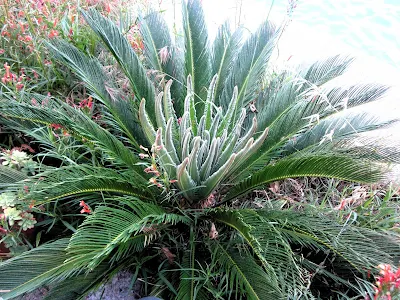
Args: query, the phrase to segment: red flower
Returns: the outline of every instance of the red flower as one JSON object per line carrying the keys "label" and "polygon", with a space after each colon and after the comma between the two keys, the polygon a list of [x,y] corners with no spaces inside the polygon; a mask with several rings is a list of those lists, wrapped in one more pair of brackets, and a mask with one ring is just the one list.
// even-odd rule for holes
{"label": "red flower", "polygon": [[53,123],[54,124],[50,124],[50,127],[56,130],[59,129],[63,129],[63,126],[62,125]]}
{"label": "red flower", "polygon": [[80,212],[81,214],[86,213],[91,213],[91,210],[87,204],[82,200],[81,199],[79,206],[83,207],[82,208],[82,210]]}
{"label": "red flower", "polygon": [[25,84],[19,83],[16,84],[16,89],[19,91],[23,89],[24,85]]}
{"label": "red flower", "polygon": [[377,277],[375,292],[376,293],[374,299],[382,299],[391,300],[394,293],[398,296],[400,292],[399,288],[400,284],[400,273],[399,269],[395,272],[392,271],[392,267],[387,264],[381,264],[377,267],[380,269],[380,276]]}
{"label": "red flower", "polygon": [[2,78],[2,82],[5,84],[12,81],[16,79],[17,76],[10,71],[10,67],[7,62],[4,65],[5,70],[6,72],[4,76]]}
{"label": "red flower", "polygon": [[91,96],[88,97],[87,107],[90,109],[92,109],[93,105],[93,100]]}
{"label": "red flower", "polygon": [[58,36],[59,34],[60,33],[56,30],[52,29],[51,31],[50,29],[50,32],[48,36],[49,38],[53,38]]}
{"label": "red flower", "polygon": [[79,108],[88,108],[89,110],[92,109],[93,105],[93,100],[91,96],[90,95],[87,99],[83,99],[83,100],[79,102]]}

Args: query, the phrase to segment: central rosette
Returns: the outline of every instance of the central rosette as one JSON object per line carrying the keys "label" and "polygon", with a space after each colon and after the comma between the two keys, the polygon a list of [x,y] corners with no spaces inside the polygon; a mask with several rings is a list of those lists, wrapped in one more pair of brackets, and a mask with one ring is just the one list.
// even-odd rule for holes
{"label": "central rosette", "polygon": [[225,181],[253,154],[257,151],[267,137],[268,127],[255,139],[257,127],[257,119],[253,117],[251,125],[246,131],[243,127],[246,116],[246,109],[238,107],[238,96],[237,87],[235,87],[230,103],[224,114],[221,107],[215,107],[214,101],[215,97],[214,90],[217,76],[215,75],[209,87],[202,116],[198,119],[194,98],[191,77],[187,78],[187,95],[185,99],[183,116],[178,119],[174,110],[170,92],[172,80],[168,81],[165,87],[165,91],[159,93],[155,100],[155,118],[156,126],[153,125],[145,109],[145,98],[141,102],[139,112],[139,118],[148,141],[153,145],[152,150],[157,156],[159,164],[168,174],[168,178],[177,179],[175,183],[186,199],[191,203],[196,203],[207,198],[221,182]]}

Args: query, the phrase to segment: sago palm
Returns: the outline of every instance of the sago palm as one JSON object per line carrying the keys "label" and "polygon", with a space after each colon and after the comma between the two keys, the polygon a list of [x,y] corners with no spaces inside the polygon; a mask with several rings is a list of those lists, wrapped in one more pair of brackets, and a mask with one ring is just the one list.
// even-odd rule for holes
{"label": "sago palm", "polygon": [[[266,21],[245,40],[241,27],[232,33],[226,24],[221,26],[214,41],[210,44],[200,1],[183,2],[181,34],[171,35],[160,13],[154,12],[138,19],[144,46],[142,56],[135,53],[120,27],[93,10],[84,13],[85,20],[102,41],[98,51],[108,50],[126,78],[127,83],[104,65],[108,60],[92,57],[60,39],[47,44],[53,56],[71,69],[90,92],[94,103],[90,110],[76,108],[60,99],[34,94],[5,95],[0,101],[0,112],[3,123],[32,137],[59,163],[59,167],[42,165],[40,174],[24,179],[2,167],[0,173],[7,190],[19,192],[21,204],[65,206],[78,210],[80,200],[89,214],[73,234],[45,244],[0,264],[0,290],[10,290],[1,297],[9,299],[43,285],[51,286],[47,299],[79,299],[120,270],[128,268],[145,281],[143,293],[171,299],[312,299],[319,283],[329,283],[336,292],[354,294],[368,291],[367,275],[380,263],[392,263],[398,259],[400,248],[397,234],[358,227],[356,222],[339,223],[329,212],[304,204],[283,208],[279,201],[251,200],[250,192],[278,180],[305,176],[328,177],[360,182],[376,182],[383,178],[384,163],[399,161],[398,149],[363,133],[389,125],[396,120],[383,121],[352,108],[379,99],[388,88],[377,84],[336,85],[334,79],[344,72],[353,59],[335,56],[294,72],[270,72],[267,68],[271,54],[282,31]],[[59,134],[57,138],[49,134],[53,130]],[[95,113],[102,118],[91,118]]]}

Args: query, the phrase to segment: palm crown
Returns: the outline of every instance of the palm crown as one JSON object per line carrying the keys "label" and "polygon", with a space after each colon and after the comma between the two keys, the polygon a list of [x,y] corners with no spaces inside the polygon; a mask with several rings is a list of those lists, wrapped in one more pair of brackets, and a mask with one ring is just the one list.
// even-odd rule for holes
{"label": "palm crown", "polygon": [[[1,178],[7,178],[10,190],[18,191],[28,186],[29,193],[20,196],[23,201],[34,199],[36,205],[59,205],[83,199],[94,209],[73,234],[34,249],[0,264],[1,287],[12,291],[1,296],[7,299],[45,284],[52,285],[48,299],[69,299],[81,297],[122,268],[135,267],[137,276],[143,276],[156,285],[148,293],[176,299],[227,299],[234,298],[261,299],[313,298],[308,288],[308,273],[341,283],[353,292],[366,273],[379,263],[394,261],[400,250],[394,236],[354,226],[344,227],[320,211],[305,205],[284,210],[278,208],[279,203],[264,203],[261,208],[235,200],[262,185],[285,178],[307,176],[331,177],[360,182],[374,182],[382,178],[382,165],[386,162],[398,162],[398,151],[362,133],[391,124],[395,120],[382,122],[374,117],[350,108],[379,99],[388,88],[377,84],[360,84],[343,87],[335,85],[334,79],[342,74],[353,59],[337,56],[318,62],[297,72],[268,73],[267,64],[281,31],[267,21],[245,40],[241,28],[232,33],[227,24],[221,26],[213,43],[209,43],[200,1],[183,2],[182,35],[172,36],[160,13],[154,12],[139,18],[140,32],[144,42],[143,60],[132,48],[120,28],[94,10],[84,12],[85,20],[102,41],[128,80],[131,89],[127,92],[97,58],[88,55],[59,39],[47,45],[54,57],[69,67],[92,93],[96,110],[104,116],[101,121],[93,120],[90,114],[58,100],[35,94],[19,94],[17,100],[0,100],[0,110],[6,124],[29,135],[47,147],[62,164],[59,168],[44,166],[38,175],[21,180],[20,174],[9,175],[4,168],[0,169]],[[340,269],[352,270],[359,279],[349,278],[319,268],[318,263],[303,256],[304,248],[336,258],[333,264]],[[45,132],[54,124],[69,133],[55,144]]]}

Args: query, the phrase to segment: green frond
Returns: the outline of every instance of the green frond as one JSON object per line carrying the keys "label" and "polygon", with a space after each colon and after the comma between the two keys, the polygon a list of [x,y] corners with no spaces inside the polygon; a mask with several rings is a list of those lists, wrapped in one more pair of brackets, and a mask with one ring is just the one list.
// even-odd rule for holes
{"label": "green frond", "polygon": [[[234,63],[231,71],[225,83],[220,100],[220,104],[226,109],[228,105],[235,86],[238,86],[238,107],[245,107],[254,100],[260,91],[260,85],[266,73],[268,62],[275,45],[277,33],[277,31],[273,25],[266,20],[259,28],[256,33],[252,34],[244,43],[237,54],[237,58]],[[237,119],[239,113],[237,110],[234,115],[235,119]]]}
{"label": "green frond", "polygon": [[213,252],[213,256],[217,258],[216,262],[223,268],[223,272],[228,276],[229,288],[233,295],[239,293],[241,296],[245,294],[245,299],[256,300],[283,299],[283,295],[277,286],[270,281],[270,277],[256,262],[256,261],[252,255],[245,251],[239,252],[231,246],[225,246],[220,243],[216,242],[212,244],[211,248]]}
{"label": "green frond", "polygon": [[151,116],[153,119],[155,90],[153,84],[147,76],[146,71],[137,55],[128,41],[123,35],[115,24],[110,20],[101,15],[96,9],[91,9],[82,13],[86,21],[91,28],[97,34],[114,57],[129,80],[136,99],[140,99],[145,98],[148,102],[150,108],[149,110]]}
{"label": "green frond", "polygon": [[[141,36],[143,39],[143,43],[145,48],[144,53],[148,67],[153,70],[158,70],[161,74],[166,72],[165,67],[165,63],[161,57],[161,49],[165,47],[169,54],[168,48],[172,47],[172,42],[168,26],[164,19],[162,18],[161,13],[157,12],[151,12],[144,17],[140,15],[139,20],[140,28],[139,28]],[[167,54],[166,56],[166,60],[172,59]]]}
{"label": "green frond", "polygon": [[136,252],[141,250],[157,237],[162,226],[169,224],[173,225],[180,222],[186,223],[190,222],[189,218],[179,215],[166,213],[161,207],[154,204],[144,202],[132,197],[125,199],[121,198],[118,205],[98,206],[91,215],[88,216],[83,223],[73,235],[68,246],[67,251],[73,261],[79,265],[92,269],[96,268],[99,264],[112,254],[114,260],[119,260]]}
{"label": "green frond", "polygon": [[71,266],[66,266],[63,263],[66,258],[66,253],[65,248],[67,247],[69,239],[64,238],[38,247],[24,253],[18,256],[2,262],[0,262],[0,271],[1,289],[11,291],[0,295],[4,299],[11,299],[26,292],[29,292],[39,287],[61,281],[79,272],[80,271]]}
{"label": "green frond", "polygon": [[296,260],[291,244],[279,230],[274,222],[260,218],[257,211],[246,209],[241,209],[240,212],[242,222],[246,224],[251,229],[249,233],[257,243],[259,249],[258,254],[270,267],[269,272],[275,275],[277,283],[281,290],[288,294],[293,294],[301,290],[306,283],[303,277],[304,272]]}
{"label": "green frond", "polygon": [[[74,108],[63,102],[53,98],[49,99],[43,96],[37,95],[24,94],[24,102],[18,102],[0,101],[0,113],[8,118],[20,120],[25,120],[39,124],[43,124],[48,126],[55,125],[60,125],[73,137],[92,145],[97,151],[101,152],[104,158],[117,165],[120,164],[131,169],[135,173],[135,177],[141,180],[142,183],[147,181],[137,165],[139,160],[130,149],[126,146],[115,136],[107,130],[101,127],[82,112]],[[34,105],[30,103],[33,97],[40,105]]]}
{"label": "green frond", "polygon": [[136,147],[139,148],[139,144],[143,139],[140,134],[141,131],[138,125],[137,113],[138,103],[134,104],[133,99],[126,99],[127,96],[122,94],[118,88],[110,80],[109,75],[105,74],[104,68],[97,59],[89,57],[67,42],[62,40],[54,40],[47,44],[53,56],[72,70],[82,81],[85,86],[93,93],[93,97],[103,103],[112,116],[112,120],[121,128],[123,132]]}
{"label": "green frond", "polygon": [[225,21],[224,23],[219,26],[216,36],[212,44],[211,63],[212,61],[212,74],[218,74],[219,69],[220,69],[224,62],[224,55],[230,39],[232,35],[229,22]]}
{"label": "green frond", "polygon": [[204,88],[208,85],[211,80],[212,75],[211,72],[210,53],[207,28],[205,23],[205,19],[202,7],[199,0],[190,0],[186,1],[182,1],[183,27],[185,42],[185,63],[186,77],[190,75],[192,79],[195,98],[196,103],[200,102],[205,99],[206,92]]}
{"label": "green frond", "polygon": [[139,28],[145,49],[144,54],[146,60],[147,68],[158,71],[165,81],[174,80],[174,84],[171,88],[175,99],[174,104],[178,111],[182,112],[182,103],[184,99],[185,83],[185,76],[183,52],[179,49],[180,45],[176,45],[178,41],[174,41],[170,34],[168,25],[164,19],[161,12],[152,12],[143,17],[140,15],[139,20],[140,27]]}
{"label": "green frond", "polygon": [[[258,210],[256,214],[265,222],[269,222],[275,224],[275,228],[291,243],[295,243],[307,248],[314,249],[318,249],[330,254],[338,257],[338,263],[345,262],[349,266],[346,268],[353,268],[361,273],[365,273],[369,270],[373,270],[379,263],[391,263],[399,257],[400,252],[400,248],[393,236],[384,232],[379,232],[360,227],[353,224],[340,224],[333,220],[329,216],[307,206],[303,212],[292,210]],[[260,221],[258,226],[262,226]]]}
{"label": "green frond", "polygon": [[27,178],[27,176],[22,172],[15,169],[13,169],[9,167],[0,165],[0,188],[5,188],[9,186],[9,185],[23,180]]}
{"label": "green frond", "polygon": [[338,55],[334,55],[336,56],[329,57],[323,60],[315,62],[301,72],[301,77],[307,81],[305,86],[303,90],[312,85],[319,86],[345,73],[345,72],[354,60],[354,58],[346,56]]}
{"label": "green frond", "polygon": [[[108,261],[102,264],[92,271],[84,273],[84,269],[77,267],[75,260],[68,256],[66,248],[69,242],[69,238],[63,238],[51,243],[45,244],[24,253],[16,257],[0,263],[0,278],[2,281],[1,289],[11,291],[4,293],[0,293],[1,299],[14,299],[15,297],[43,286],[51,287],[44,299],[84,299],[85,295],[91,290],[97,287],[117,271],[127,265],[123,264],[116,267],[110,266]],[[65,261],[69,258],[71,261]]]}
{"label": "green frond", "polygon": [[273,222],[264,221],[257,213],[251,210],[244,209],[230,210],[212,210],[210,216],[216,221],[232,228],[240,235],[251,248],[253,253],[255,254],[269,277],[269,281],[274,285],[280,287],[282,291],[289,294],[301,290],[304,283],[302,276],[302,269],[295,260],[291,246],[287,240],[275,227]]}
{"label": "green frond", "polygon": [[204,292],[202,289],[202,287],[196,279],[196,254],[195,233],[194,231],[195,229],[192,225],[190,228],[190,233],[188,249],[184,253],[182,258],[180,279],[179,285],[177,291],[176,300],[185,300],[206,299],[204,296]]}
{"label": "green frond", "polygon": [[[341,155],[346,155],[358,159],[366,159],[372,162],[376,161],[386,163],[400,163],[400,152],[397,141],[383,140],[378,134],[374,134],[374,130],[386,128],[398,123],[398,120],[382,121],[370,114],[353,112],[344,114],[337,115],[324,119],[309,130],[297,138],[290,141],[285,147],[284,152],[284,156],[297,156],[306,153],[335,153]],[[331,132],[333,133],[332,140],[325,138]]]}
{"label": "green frond", "polygon": [[[285,146],[285,155],[289,155],[295,151],[300,151],[308,148],[312,148],[320,144],[325,146],[331,144],[333,149],[335,144],[334,141],[345,139],[357,140],[357,137],[362,137],[361,133],[370,132],[374,130],[388,127],[398,122],[397,120],[381,120],[370,113],[358,113],[354,111],[349,112],[344,112],[330,116],[321,120],[315,124],[310,124],[309,129],[292,140]],[[324,137],[332,131],[333,129],[332,141],[323,141]]]}
{"label": "green frond", "polygon": [[211,74],[217,74],[217,80],[215,86],[215,94],[217,95],[216,104],[219,105],[220,103],[219,98],[222,92],[223,88],[226,84],[230,84],[227,79],[232,71],[234,71],[234,63],[238,58],[238,54],[241,48],[243,41],[243,37],[244,33],[242,28],[238,28],[233,34],[230,32],[229,23],[227,22],[219,27],[218,32],[213,44],[212,63],[213,70]]}
{"label": "green frond", "polygon": [[29,187],[29,193],[23,196],[27,199],[35,199],[35,204],[40,204],[49,202],[54,200],[87,193],[106,192],[130,195],[134,195],[142,199],[152,199],[153,196],[146,185],[140,185],[134,180],[135,176],[130,170],[123,171],[119,171],[109,168],[97,167],[93,167],[82,165],[73,165],[49,170],[40,173],[20,183],[17,187],[21,188],[21,184]]}
{"label": "green frond", "polygon": [[354,107],[380,99],[387,92],[387,87],[379,84],[361,84],[348,87],[339,87],[341,88],[327,86],[319,89],[305,92],[300,92],[302,84],[298,85],[291,81],[284,84],[275,95],[269,98],[265,105],[259,106],[260,110],[257,119],[261,128],[268,127],[269,131],[268,138],[256,154],[249,158],[247,168],[242,169],[236,176],[238,178],[244,178],[269,163],[273,153],[294,138],[298,139],[310,127],[310,123],[314,126],[318,121],[321,121],[330,116],[334,117],[346,108]]}
{"label": "green frond", "polygon": [[328,154],[304,155],[300,155],[297,157],[291,157],[286,159],[282,159],[268,165],[248,178],[237,183],[230,189],[223,202],[229,201],[246,193],[262,185],[287,178],[304,177],[308,176],[315,177],[328,177],[357,182],[375,182],[382,178],[380,168],[372,163],[367,161],[354,159],[346,155]]}

